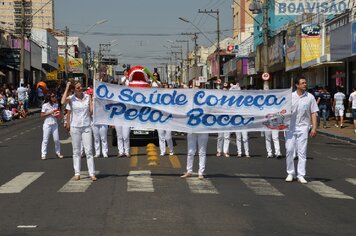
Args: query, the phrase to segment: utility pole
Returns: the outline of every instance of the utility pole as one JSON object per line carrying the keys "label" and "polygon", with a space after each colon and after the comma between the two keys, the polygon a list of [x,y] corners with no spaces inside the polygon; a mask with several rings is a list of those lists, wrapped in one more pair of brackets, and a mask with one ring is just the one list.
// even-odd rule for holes
{"label": "utility pole", "polygon": [[[203,11],[199,9],[198,13],[202,13],[210,15],[211,13],[215,13],[216,15],[216,17],[214,17],[217,21],[217,61],[218,69],[217,80],[220,80],[220,29],[219,10],[211,10],[209,11],[205,10]],[[227,82],[227,78],[225,78],[225,82]]]}
{"label": "utility pole", "polygon": [[69,30],[67,26],[65,28],[65,61],[64,65],[65,69],[64,67],[65,73],[65,80],[68,80],[68,40]]}
{"label": "utility pole", "polygon": [[[264,71],[262,72],[267,73],[268,73],[268,12],[269,0],[264,0],[263,9],[262,7],[263,13],[263,41],[264,59],[264,65],[263,67]],[[268,90],[269,88],[269,81],[267,80],[268,81],[264,81],[264,85],[263,86],[264,90]]]}
{"label": "utility pole", "polygon": [[25,16],[25,0],[22,0],[21,5],[21,33],[20,35],[21,39],[20,56],[20,84],[23,83],[24,83],[24,65],[25,59],[24,61],[25,51],[25,25],[26,21]]}
{"label": "utility pole", "polygon": [[198,71],[198,60],[197,53],[198,49],[197,38],[198,38],[197,33],[182,33],[182,35],[193,35],[194,45],[194,60],[195,72],[195,76],[192,78],[194,78],[193,83],[193,87],[195,87],[195,79],[197,79]]}
{"label": "utility pole", "polygon": [[189,82],[189,40],[176,40],[176,42],[186,42],[187,44],[187,50],[186,54],[187,60],[186,58],[186,63],[187,77],[186,76],[187,80],[186,82],[185,80],[186,84],[188,80]]}

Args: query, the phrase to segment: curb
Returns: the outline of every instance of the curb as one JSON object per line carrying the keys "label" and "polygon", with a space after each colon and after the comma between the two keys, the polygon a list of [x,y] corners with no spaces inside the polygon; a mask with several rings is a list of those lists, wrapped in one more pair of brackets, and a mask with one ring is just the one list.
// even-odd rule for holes
{"label": "curb", "polygon": [[319,133],[323,135],[337,139],[344,141],[350,142],[351,143],[355,143],[356,145],[356,138],[347,137],[343,136],[330,133],[329,132],[321,131],[318,130],[318,134]]}

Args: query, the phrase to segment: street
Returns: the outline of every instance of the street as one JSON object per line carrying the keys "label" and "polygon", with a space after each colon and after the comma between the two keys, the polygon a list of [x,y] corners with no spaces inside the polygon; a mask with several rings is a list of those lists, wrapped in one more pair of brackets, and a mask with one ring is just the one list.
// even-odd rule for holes
{"label": "street", "polygon": [[[206,179],[200,180],[196,177],[184,179],[178,177],[185,171],[186,159],[186,136],[174,136],[175,148],[175,155],[162,157],[153,155],[155,147],[151,144],[131,146],[132,158],[117,158],[117,148],[111,146],[111,130],[109,130],[109,158],[95,158],[98,179],[95,183],[84,177],[87,173],[86,161],[82,159],[82,179],[78,181],[70,181],[73,176],[72,151],[68,132],[61,127],[60,132],[61,146],[64,159],[56,159],[52,139],[50,139],[48,160],[41,160],[42,120],[37,113],[24,120],[0,127],[0,235],[299,235],[356,235],[356,225],[354,221],[356,215],[356,146],[320,135],[309,140],[307,170],[308,184],[303,185],[297,182],[285,183],[285,159],[267,159],[264,139],[259,132],[249,133],[250,154],[252,158],[236,158],[235,136],[230,144],[230,158],[216,156],[216,135],[210,133],[207,154]],[[194,164],[194,172],[198,169],[197,155]],[[284,141],[281,141],[282,151],[285,155]]]}

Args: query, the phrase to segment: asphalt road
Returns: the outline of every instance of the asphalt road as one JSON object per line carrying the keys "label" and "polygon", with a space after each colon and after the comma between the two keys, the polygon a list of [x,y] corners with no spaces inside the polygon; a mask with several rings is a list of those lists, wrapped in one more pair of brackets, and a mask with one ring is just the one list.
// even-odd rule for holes
{"label": "asphalt road", "polygon": [[[44,161],[40,157],[40,148],[42,136],[42,121],[37,114],[32,116],[27,120],[0,127],[0,235],[259,235],[347,235],[356,236],[356,213],[356,146],[322,136],[310,140],[308,155],[307,171],[309,183],[305,185],[295,182],[285,183],[285,159],[266,159],[264,140],[258,132],[250,134],[250,150],[251,158],[235,158],[237,146],[231,143],[231,158],[216,158],[216,135],[210,135],[208,148],[207,171],[207,179],[200,181],[195,177],[185,180],[178,177],[185,171],[186,159],[186,143],[185,136],[175,136],[175,156],[157,157],[157,146],[142,144],[132,147],[132,158],[116,158],[117,148],[110,146],[108,159],[101,158],[95,159],[98,181],[92,182],[84,178],[74,183],[70,181],[73,175],[70,140],[67,131],[60,129],[64,159],[56,159],[52,139],[49,146],[49,159]],[[83,178],[86,170],[86,163],[84,158],[82,162]],[[193,169],[197,171],[198,164],[196,161]]]}

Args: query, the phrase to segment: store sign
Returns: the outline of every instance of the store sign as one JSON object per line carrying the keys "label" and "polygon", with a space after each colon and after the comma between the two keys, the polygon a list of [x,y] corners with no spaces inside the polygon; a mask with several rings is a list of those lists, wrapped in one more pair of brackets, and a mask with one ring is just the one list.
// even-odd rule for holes
{"label": "store sign", "polygon": [[68,71],[74,73],[83,73],[83,59],[81,58],[73,58],[71,56],[68,62]]}
{"label": "store sign", "polygon": [[352,41],[350,42],[352,42],[351,46],[352,44],[352,54],[356,54],[356,22],[353,22],[352,25],[352,35],[351,33],[352,37]]}
{"label": "store sign", "polygon": [[318,14],[331,15],[343,13],[348,7],[349,0],[332,0],[334,1],[326,0],[275,0],[275,15],[291,15],[314,14]]}

